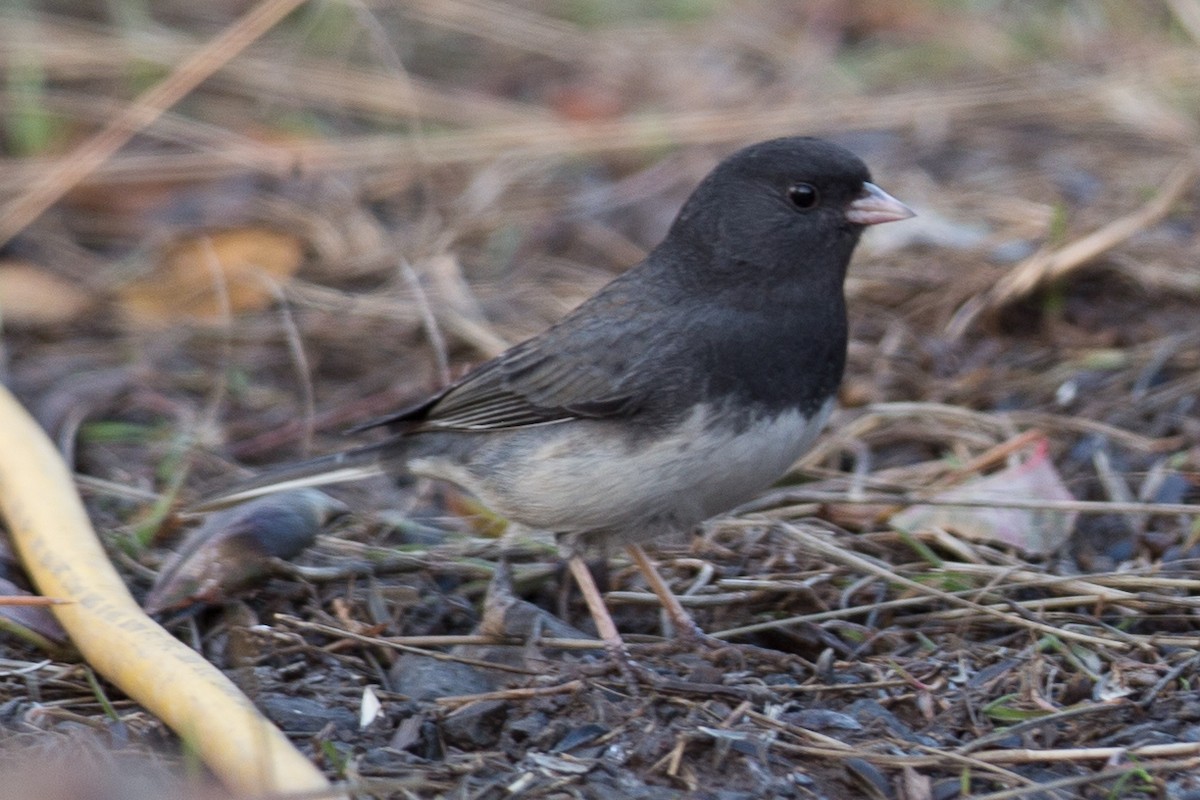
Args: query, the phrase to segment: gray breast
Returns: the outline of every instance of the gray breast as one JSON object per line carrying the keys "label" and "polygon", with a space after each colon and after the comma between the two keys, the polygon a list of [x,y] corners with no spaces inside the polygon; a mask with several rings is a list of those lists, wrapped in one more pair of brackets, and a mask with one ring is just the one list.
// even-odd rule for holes
{"label": "gray breast", "polygon": [[809,448],[832,409],[832,399],[810,418],[795,409],[752,419],[736,427],[710,407],[701,407],[680,423],[654,435],[630,436],[627,430],[606,420],[582,420],[486,434],[457,434],[410,461],[409,467],[415,474],[448,480],[462,486],[499,514],[527,526],[559,533],[637,540],[686,529],[749,499],[775,481]]}

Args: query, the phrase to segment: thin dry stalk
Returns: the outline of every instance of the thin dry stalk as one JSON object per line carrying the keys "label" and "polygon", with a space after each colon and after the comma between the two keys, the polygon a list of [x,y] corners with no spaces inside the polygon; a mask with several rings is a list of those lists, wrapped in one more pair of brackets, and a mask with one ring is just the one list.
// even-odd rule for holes
{"label": "thin dry stalk", "polygon": [[868,573],[930,597],[935,597],[957,606],[975,610],[979,614],[1003,621],[1008,625],[1079,642],[1123,650],[1132,648],[1135,644],[1128,639],[1094,635],[1054,626],[989,607],[904,577],[880,564],[862,557],[828,542],[804,529],[796,526],[782,525],[781,529],[809,552],[817,554],[855,570]]}
{"label": "thin dry stalk", "polygon": [[[933,115],[977,115],[1002,109],[1035,115],[1086,111],[1095,108],[1094,99],[1081,95],[1075,82],[1047,82],[1036,89],[1004,83],[955,89],[899,93],[873,98],[840,97],[835,105],[814,106],[810,95],[800,96],[762,108],[709,111],[673,111],[643,114],[637,117],[579,123],[539,120],[430,134],[417,141],[410,135],[369,135],[329,141],[280,142],[262,149],[264,168],[275,172],[289,167],[318,172],[353,170],[375,173],[417,160],[426,166],[486,162],[503,153],[528,153],[544,159],[594,153],[637,151],[670,143],[674,145],[727,143],[795,134],[798,129],[817,135],[850,129],[865,130],[906,129]],[[95,181],[107,184],[145,180],[147,174],[169,180],[206,179],[245,172],[244,164],[230,162],[224,150],[176,154],[128,154],[100,166],[114,146],[69,185],[94,172]],[[9,181],[31,181],[26,164],[12,164]],[[74,162],[74,155],[52,169],[67,172]]]}
{"label": "thin dry stalk", "polygon": [[73,601],[50,597],[36,596],[0,596],[0,606],[52,606],[72,603]]}
{"label": "thin dry stalk", "polygon": [[585,687],[583,681],[576,680],[553,686],[520,688],[467,695],[461,695],[441,697],[434,700],[438,705],[458,707],[476,703],[494,700],[504,700],[517,701],[552,695],[576,692]]}
{"label": "thin dry stalk", "polygon": [[1154,763],[1139,763],[1124,767],[1115,767],[1092,773],[1042,782],[1017,788],[973,796],[973,800],[1018,800],[1025,797],[1047,797],[1052,791],[1117,781],[1130,775],[1157,774],[1171,775],[1184,774],[1195,770],[1200,761],[1196,759],[1179,760]]}
{"label": "thin dry stalk", "polygon": [[1200,743],[1188,742],[1148,745],[1137,747],[1105,747],[1050,749],[1029,749],[1019,748],[976,752],[973,756],[983,762],[995,764],[1016,764],[1062,762],[1107,761],[1118,758],[1148,759],[1155,758],[1176,758],[1200,755]]}
{"label": "thin dry stalk", "polygon": [[464,657],[398,643],[388,638],[363,635],[334,626],[302,620],[288,615],[276,615],[276,621],[283,625],[300,630],[307,630],[337,638],[351,640],[361,643],[423,656],[442,661],[457,662],[481,668],[525,675],[538,674],[533,671],[518,667],[477,659]]}
{"label": "thin dry stalk", "polygon": [[1025,500],[1013,498],[958,498],[947,500],[923,496],[923,492],[912,492],[891,494],[883,493],[856,496],[847,493],[793,490],[773,494],[770,499],[776,502],[891,506],[926,505],[971,508],[1004,508],[1101,514],[1176,514],[1200,517],[1200,506],[1192,504],[1062,500]]}
{"label": "thin dry stalk", "polygon": [[265,0],[184,61],[165,78],[141,94],[104,128],[36,178],[31,187],[10,204],[0,217],[0,246],[6,244],[68,191],[89,176],[138,132],[150,125],[212,74],[271,29],[290,13],[302,4],[305,0]]}
{"label": "thin dry stalk", "polygon": [[1064,277],[1164,218],[1192,184],[1200,165],[1193,157],[1173,169],[1164,181],[1162,189],[1142,207],[1058,249],[1038,253],[1009,272],[989,290],[971,299],[954,314],[946,328],[947,337],[958,340],[982,314],[993,311],[1027,296],[1039,287]]}
{"label": "thin dry stalk", "polygon": [[[682,594],[676,595],[681,605],[691,608],[722,607],[750,602],[755,597],[749,593],[733,593],[727,592],[718,594],[692,595]],[[605,594],[606,601],[610,604],[626,604],[652,606],[661,603],[653,593],[630,591],[610,591]]]}

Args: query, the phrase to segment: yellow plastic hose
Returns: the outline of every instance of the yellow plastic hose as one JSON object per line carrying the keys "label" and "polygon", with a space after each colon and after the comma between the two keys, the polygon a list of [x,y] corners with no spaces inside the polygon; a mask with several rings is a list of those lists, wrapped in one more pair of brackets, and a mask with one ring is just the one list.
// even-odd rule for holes
{"label": "yellow plastic hose", "polygon": [[70,473],[48,437],[8,391],[0,385],[0,510],[27,572],[43,595],[71,601],[52,609],[79,651],[94,669],[159,718],[199,752],[206,764],[232,791],[253,795],[292,792],[331,792],[324,775],[286,739],[219,670],[171,636],[142,612],[102,550],[77,493]]}

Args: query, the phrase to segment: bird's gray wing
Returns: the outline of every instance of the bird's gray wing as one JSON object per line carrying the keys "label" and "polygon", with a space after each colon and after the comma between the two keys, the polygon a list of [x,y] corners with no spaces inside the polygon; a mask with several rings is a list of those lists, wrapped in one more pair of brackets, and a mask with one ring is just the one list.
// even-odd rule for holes
{"label": "bird's gray wing", "polygon": [[[661,310],[649,315],[649,297],[630,294],[619,280],[543,333],[486,362],[428,401],[362,427],[385,425],[404,431],[441,430],[480,431],[526,427],[582,418],[597,418],[636,414],[650,398],[650,386],[662,386],[649,378],[661,369],[646,360],[645,353],[655,353],[656,361],[673,348],[656,333],[662,326]],[[659,320],[652,330],[648,319]]]}

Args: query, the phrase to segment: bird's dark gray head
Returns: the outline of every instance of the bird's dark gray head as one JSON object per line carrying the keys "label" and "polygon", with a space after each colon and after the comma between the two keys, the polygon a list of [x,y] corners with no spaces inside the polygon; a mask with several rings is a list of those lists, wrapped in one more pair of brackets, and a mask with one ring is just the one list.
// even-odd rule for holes
{"label": "bird's dark gray head", "polygon": [[664,244],[669,247],[683,241],[706,252],[701,262],[719,271],[736,270],[744,280],[748,268],[786,272],[805,267],[836,273],[839,281],[864,225],[912,216],[912,212],[873,185],[866,165],[850,151],[828,141],[807,137],[789,137],[762,142],[745,148],[726,158],[703,180],[682,208]]}

